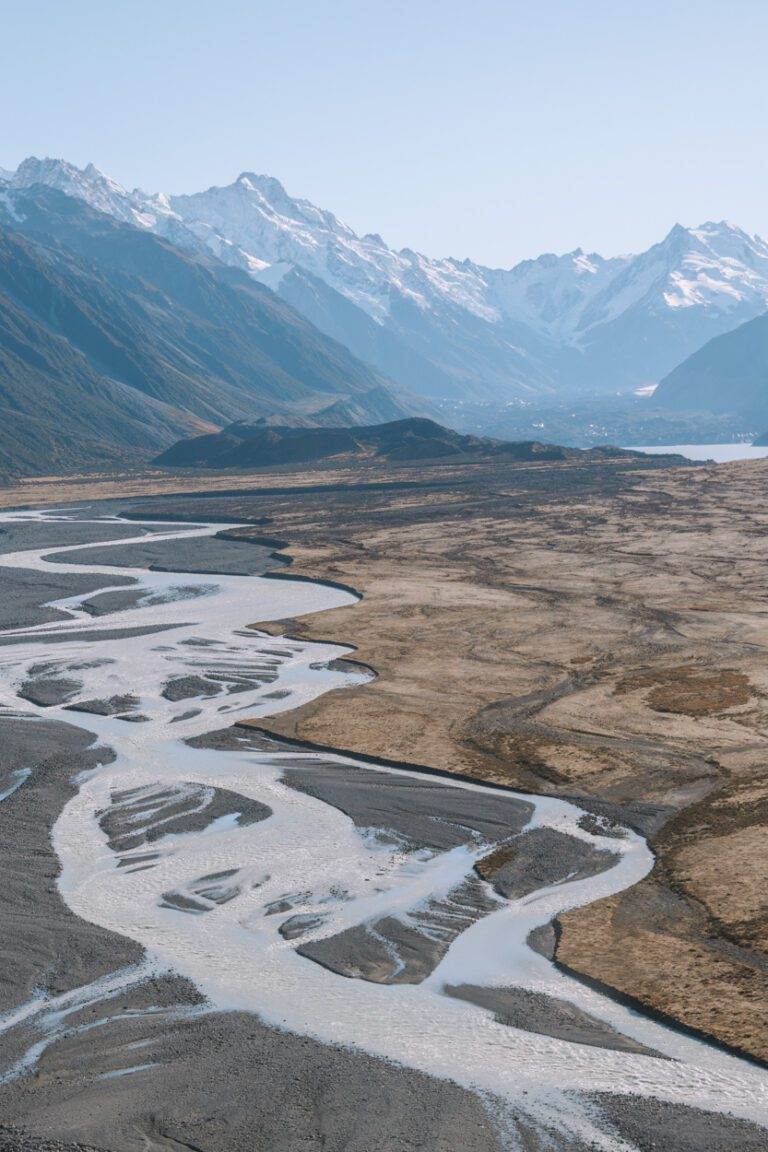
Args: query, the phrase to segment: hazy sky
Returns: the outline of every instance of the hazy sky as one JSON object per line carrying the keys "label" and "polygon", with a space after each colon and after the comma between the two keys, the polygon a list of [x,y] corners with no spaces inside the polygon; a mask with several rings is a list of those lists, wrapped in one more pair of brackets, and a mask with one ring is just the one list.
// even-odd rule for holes
{"label": "hazy sky", "polygon": [[330,209],[361,231],[378,231],[392,244],[504,266],[546,250],[565,251],[580,245],[609,254],[641,249],[662,236],[676,220],[689,224],[726,217],[752,231],[768,234],[768,4],[763,0],[716,2],[501,0],[291,0],[0,0],[0,167],[14,167],[27,154],[63,156],[80,165],[90,161],[128,185],[179,192],[229,182],[245,169],[279,176],[289,191]]}

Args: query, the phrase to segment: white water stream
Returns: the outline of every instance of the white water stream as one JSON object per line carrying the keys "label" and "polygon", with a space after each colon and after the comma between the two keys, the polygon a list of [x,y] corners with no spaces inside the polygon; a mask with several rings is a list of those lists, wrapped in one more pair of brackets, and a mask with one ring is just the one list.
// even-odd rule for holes
{"label": "white water stream", "polygon": [[[117,754],[114,762],[80,777],[79,790],[55,823],[53,841],[62,864],[60,891],[71,909],[83,918],[142,943],[155,970],[177,972],[193,981],[217,1009],[247,1009],[274,1026],[376,1055],[471,1088],[524,1112],[538,1125],[590,1140],[607,1152],[626,1152],[631,1146],[601,1131],[584,1093],[634,1093],[768,1123],[768,1074],[754,1065],[647,1019],[561,973],[525,943],[531,930],[569,908],[618,892],[641,879],[653,865],[645,840],[631,832],[618,839],[592,836],[578,825],[581,810],[552,798],[520,797],[536,806],[532,824],[554,828],[620,856],[615,866],[591,879],[559,884],[503,905],[460,934],[430,976],[418,985],[382,985],[337,975],[301,955],[277,930],[283,917],[267,914],[266,907],[289,894],[304,893],[301,912],[323,910],[324,921],[308,938],[323,937],[380,916],[403,916],[414,906],[445,895],[465,878],[489,845],[461,847],[439,854],[408,852],[361,832],[343,812],[281,783],[282,762],[352,761],[316,754],[191,749],[184,741],[243,719],[275,714],[367,677],[326,666],[348,649],[276,638],[244,629],[249,621],[278,620],[355,602],[351,593],[291,579],[177,574],[46,561],[43,556],[67,549],[50,547],[0,556],[0,566],[45,571],[79,571],[137,578],[149,599],[166,601],[94,618],[78,607],[90,594],[55,603],[72,615],[59,623],[0,633],[16,641],[0,648],[0,706],[77,724],[94,733]],[[244,826],[226,815],[203,832],[168,836],[150,846],[161,854],[151,867],[120,867],[96,816],[109,806],[114,792],[183,785],[221,788],[270,806],[270,818]],[[566,1000],[668,1059],[578,1044],[498,1024],[490,1012],[443,994],[443,986],[459,984],[525,988]],[[16,696],[32,666],[43,661],[85,665],[74,674],[84,682],[78,700],[133,693],[146,723],[27,705]],[[234,694],[170,702],[160,694],[168,678],[202,673],[203,667],[261,667],[266,660],[278,679]],[[200,916],[161,906],[164,892],[188,889],[197,877],[236,870],[240,893]],[[168,540],[213,535],[224,525],[211,524],[167,532]],[[115,630],[160,625],[168,630],[110,640]],[[45,518],[63,513],[0,514],[0,523]],[[495,794],[483,785],[456,781],[453,788]],[[194,598],[179,598],[178,588],[206,591]]]}

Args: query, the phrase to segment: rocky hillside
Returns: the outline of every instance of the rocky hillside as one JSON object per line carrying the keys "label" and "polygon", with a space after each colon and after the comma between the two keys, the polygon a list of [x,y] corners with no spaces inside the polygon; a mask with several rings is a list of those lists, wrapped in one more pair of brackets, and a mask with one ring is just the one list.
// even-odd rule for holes
{"label": "rocky hillside", "polygon": [[215,430],[240,418],[278,417],[284,422],[365,422],[396,417],[414,409],[394,396],[387,381],[317,329],[289,305],[245,273],[222,265],[207,255],[194,255],[147,231],[122,222],[52,188],[39,186],[7,190],[0,198],[0,476],[145,461],[184,434]]}

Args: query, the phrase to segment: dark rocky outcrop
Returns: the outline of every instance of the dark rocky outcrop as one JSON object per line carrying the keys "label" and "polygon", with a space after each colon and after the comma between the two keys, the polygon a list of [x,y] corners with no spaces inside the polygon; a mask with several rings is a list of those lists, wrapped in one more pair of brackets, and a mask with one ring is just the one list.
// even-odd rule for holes
{"label": "dark rocky outcrop", "polygon": [[[509,442],[455,432],[427,418],[412,417],[373,425],[349,427],[305,427],[269,425],[266,420],[234,423],[219,432],[182,440],[156,458],[156,464],[174,467],[221,468],[250,468],[274,465],[306,463],[331,458],[366,459],[411,462],[496,456],[519,461],[562,461],[580,456],[580,450],[535,441]],[[620,449],[600,449],[603,454],[620,453]]]}

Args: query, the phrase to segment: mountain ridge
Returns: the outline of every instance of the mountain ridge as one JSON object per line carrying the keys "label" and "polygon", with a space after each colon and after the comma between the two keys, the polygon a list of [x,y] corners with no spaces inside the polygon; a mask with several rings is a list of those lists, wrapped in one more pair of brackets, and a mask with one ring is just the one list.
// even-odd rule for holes
{"label": "mountain ridge", "polygon": [[[355,354],[408,388],[418,385],[422,395],[486,400],[634,388],[655,383],[712,337],[730,330],[768,309],[768,243],[722,220],[688,228],[678,224],[644,253],[606,258],[577,248],[564,255],[547,253],[504,270],[454,258],[434,259],[407,248],[393,250],[374,232],[361,236],[332,213],[289,194],[277,178],[244,170],[231,185],[178,196],[126,190],[91,165],[81,170],[63,161],[27,158],[7,182],[12,187],[43,181],[199,254],[204,251],[268,284],[329,334],[342,339]],[[326,285],[322,306],[318,304],[317,282]]]}

